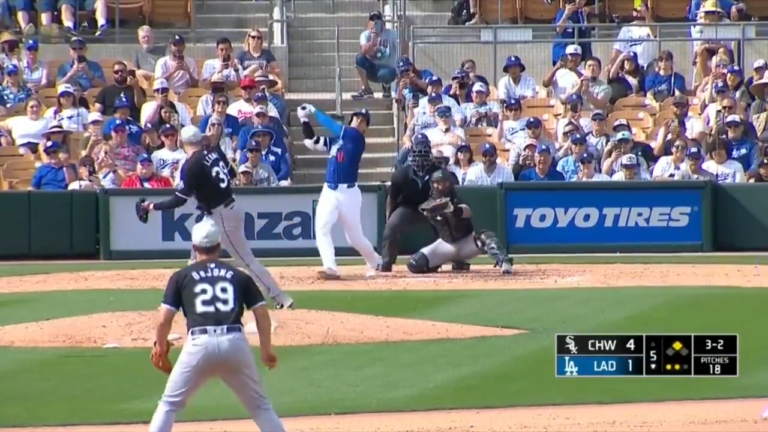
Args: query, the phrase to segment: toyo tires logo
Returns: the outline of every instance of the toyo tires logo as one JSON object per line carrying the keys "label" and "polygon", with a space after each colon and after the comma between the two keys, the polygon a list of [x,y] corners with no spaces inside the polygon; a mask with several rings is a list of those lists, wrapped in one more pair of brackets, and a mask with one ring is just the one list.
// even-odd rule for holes
{"label": "toyo tires logo", "polygon": [[691,213],[698,211],[698,207],[682,206],[675,207],[607,207],[603,208],[589,207],[554,208],[545,207],[537,208],[515,208],[512,213],[514,220],[514,228],[549,228],[553,227],[560,228],[574,227],[581,228],[606,227],[634,228],[651,227],[667,227],[682,228],[688,226]]}

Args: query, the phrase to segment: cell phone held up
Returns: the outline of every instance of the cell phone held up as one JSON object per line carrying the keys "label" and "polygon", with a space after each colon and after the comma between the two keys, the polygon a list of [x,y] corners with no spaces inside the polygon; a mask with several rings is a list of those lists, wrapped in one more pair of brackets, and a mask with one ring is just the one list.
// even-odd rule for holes
{"label": "cell phone held up", "polygon": [[225,69],[229,69],[231,60],[231,55],[229,54],[227,54],[223,56],[222,61],[222,67]]}
{"label": "cell phone held up", "polygon": [[133,80],[137,79],[136,70],[128,70],[127,75],[130,78],[135,79]]}
{"label": "cell phone held up", "polygon": [[87,59],[85,55],[80,54],[79,56],[78,54],[76,61],[78,64],[82,64],[87,62]]}

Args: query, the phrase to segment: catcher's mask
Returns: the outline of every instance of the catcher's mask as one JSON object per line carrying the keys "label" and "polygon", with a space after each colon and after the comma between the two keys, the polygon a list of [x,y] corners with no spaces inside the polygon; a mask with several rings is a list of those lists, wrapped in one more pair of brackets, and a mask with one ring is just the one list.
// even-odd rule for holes
{"label": "catcher's mask", "polygon": [[414,171],[417,175],[422,176],[433,163],[433,157],[431,147],[428,140],[424,134],[419,134],[415,139],[410,153],[408,157],[408,163],[412,166]]}
{"label": "catcher's mask", "polygon": [[444,169],[440,169],[432,174],[430,180],[432,196],[437,198],[450,196],[453,186],[453,180],[450,172]]}

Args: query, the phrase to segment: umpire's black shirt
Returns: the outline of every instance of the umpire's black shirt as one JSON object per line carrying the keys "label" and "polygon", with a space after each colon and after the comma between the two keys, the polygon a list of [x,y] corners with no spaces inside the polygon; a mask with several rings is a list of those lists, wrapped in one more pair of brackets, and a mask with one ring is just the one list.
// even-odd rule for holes
{"label": "umpire's black shirt", "polygon": [[395,207],[408,207],[413,209],[417,209],[419,205],[427,201],[430,195],[430,176],[441,168],[433,163],[422,176],[418,176],[411,165],[407,165],[394,172],[391,178],[391,184],[389,190],[389,198]]}
{"label": "umpire's black shirt", "polygon": [[195,263],[175,272],[168,281],[162,302],[163,306],[176,311],[182,310],[187,320],[188,330],[199,327],[234,325],[242,325],[241,318],[245,309],[249,309],[266,303],[263,295],[250,276],[230,264],[217,260],[208,260]]}

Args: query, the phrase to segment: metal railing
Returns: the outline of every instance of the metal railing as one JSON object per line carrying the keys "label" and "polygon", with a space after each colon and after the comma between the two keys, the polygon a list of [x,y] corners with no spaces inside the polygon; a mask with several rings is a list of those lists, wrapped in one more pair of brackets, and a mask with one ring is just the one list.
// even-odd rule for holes
{"label": "metal railing", "polygon": [[[463,59],[474,59],[479,73],[495,84],[504,74],[501,69],[506,57],[510,55],[518,55],[527,67],[526,73],[539,81],[550,71],[553,65],[552,50],[553,44],[561,40],[556,40],[553,25],[515,25],[507,26],[412,26],[409,33],[410,55],[419,68],[425,68],[440,76],[447,77],[458,67]],[[593,55],[601,59],[604,67],[609,63],[615,43],[647,44],[642,49],[651,51],[649,58],[656,58],[661,51],[668,50],[673,52],[676,70],[689,80],[694,69],[694,41],[722,41],[732,46],[736,64],[749,71],[753,62],[768,55],[764,47],[768,38],[768,24],[746,22],[711,25],[698,25],[704,34],[696,38],[691,37],[692,23],[670,23],[628,24],[624,26],[645,26],[654,29],[655,39],[617,39],[619,27],[609,24],[592,25],[600,30],[604,37],[576,40],[572,43],[590,43]]]}

